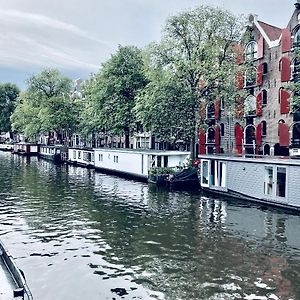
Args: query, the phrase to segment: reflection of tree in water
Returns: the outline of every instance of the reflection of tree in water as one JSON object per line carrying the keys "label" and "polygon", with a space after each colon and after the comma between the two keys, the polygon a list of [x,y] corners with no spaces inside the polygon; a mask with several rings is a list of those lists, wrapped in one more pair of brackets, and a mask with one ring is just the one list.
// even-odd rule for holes
{"label": "reflection of tree in water", "polygon": [[166,299],[237,299],[252,294],[264,296],[271,292],[283,299],[294,298],[300,294],[299,263],[299,259],[289,257],[295,252],[290,245],[290,240],[295,238],[286,234],[294,223],[288,223],[285,215],[271,211],[265,212],[255,207],[202,197],[198,193],[180,192],[170,192],[156,188],[150,189],[145,184],[105,175],[81,168],[69,168],[69,175],[64,169],[52,168],[51,164],[38,164],[33,160],[32,164],[15,172],[13,189],[16,193],[20,191],[17,186],[23,185],[30,196],[24,204],[31,208],[25,217],[31,227],[47,232],[58,230],[66,235],[74,231],[95,247],[94,256],[90,259],[96,261],[99,256],[112,266],[122,266],[122,270],[118,269],[102,276],[101,266],[92,266],[91,272],[98,271],[99,281],[104,277],[115,278],[129,275],[134,283],[165,294]]}

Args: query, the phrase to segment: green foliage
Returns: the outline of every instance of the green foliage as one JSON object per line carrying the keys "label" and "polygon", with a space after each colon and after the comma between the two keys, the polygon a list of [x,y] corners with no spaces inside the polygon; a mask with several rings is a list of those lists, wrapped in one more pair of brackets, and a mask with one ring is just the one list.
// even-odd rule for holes
{"label": "green foliage", "polygon": [[73,99],[70,97],[72,84],[71,80],[63,76],[59,71],[50,69],[51,70],[45,70],[38,74],[31,77],[27,80],[28,87],[26,91],[21,94],[18,100],[16,109],[11,118],[13,124],[13,129],[18,132],[23,134],[28,137],[33,137],[39,134],[47,132],[55,132],[60,135],[64,129],[70,133],[75,131],[78,122],[79,106],[79,99]]}
{"label": "green foliage", "polygon": [[134,105],[136,96],[139,90],[143,88],[148,83],[144,74],[144,64],[141,50],[132,46],[123,47],[119,46],[118,50],[108,61],[103,64],[101,69],[95,78],[91,80],[89,84],[85,87],[86,99],[86,104],[82,119],[86,134],[90,131],[94,130],[106,132],[110,134],[120,135],[127,131],[133,131],[136,126],[136,120],[132,110]]}
{"label": "green foliage", "polygon": [[167,167],[153,167],[149,169],[149,174],[152,175],[167,175],[174,174],[175,170],[175,168]]}
{"label": "green foliage", "polygon": [[139,120],[149,129],[159,133],[162,138],[171,140],[173,129],[184,127],[181,139],[194,141],[200,117],[198,113],[201,102],[207,103],[221,97],[225,98],[225,104],[231,105],[235,100],[237,92],[235,84],[235,76],[237,69],[235,45],[241,40],[242,25],[238,18],[223,9],[206,6],[201,7],[181,13],[169,19],[164,30],[164,35],[160,43],[151,45],[148,50],[148,76],[150,83],[139,95],[135,110]]}
{"label": "green foliage", "polygon": [[294,61],[293,66],[294,64],[293,76],[294,80],[286,87],[292,92],[291,101],[291,108],[293,112],[298,111],[300,111],[300,74],[299,70],[300,66],[299,67],[300,59],[300,49],[298,48],[296,48],[294,54]]}
{"label": "green foliage", "polygon": [[17,86],[13,84],[7,83],[3,84],[0,84],[0,132],[10,132],[11,130],[11,126],[10,117],[12,114],[15,108],[16,100],[20,92]]}

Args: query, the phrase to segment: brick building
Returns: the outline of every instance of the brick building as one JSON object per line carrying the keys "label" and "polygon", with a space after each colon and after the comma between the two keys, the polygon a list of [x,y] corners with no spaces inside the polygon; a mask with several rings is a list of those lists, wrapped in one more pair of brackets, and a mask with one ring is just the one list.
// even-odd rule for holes
{"label": "brick building", "polygon": [[237,85],[243,96],[235,98],[236,106],[236,111],[231,109],[231,114],[224,106],[222,99],[209,103],[206,107],[206,117],[207,129],[199,132],[199,150],[200,154],[209,153],[228,153],[278,155],[300,154],[300,121],[299,112],[292,110],[290,101],[292,94],[288,89],[289,85],[297,78],[297,63],[295,59],[295,51],[300,45],[300,0],[295,2],[295,10],[286,28],[280,28],[258,20],[257,15],[250,15],[244,37],[244,43],[238,63],[247,69],[237,74]]}

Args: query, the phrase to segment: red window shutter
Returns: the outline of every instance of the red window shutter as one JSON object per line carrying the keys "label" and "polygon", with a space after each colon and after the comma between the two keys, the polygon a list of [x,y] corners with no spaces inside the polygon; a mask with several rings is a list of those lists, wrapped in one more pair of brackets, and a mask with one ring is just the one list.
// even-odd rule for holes
{"label": "red window shutter", "polygon": [[240,124],[236,124],[235,127],[235,132],[236,146],[236,150],[238,154],[242,154],[243,150],[242,146],[243,144],[243,129],[241,125]]}
{"label": "red window shutter", "polygon": [[257,73],[256,84],[259,86],[261,86],[263,82],[263,68],[262,64],[259,64],[257,68]]}
{"label": "red window shutter", "polygon": [[261,92],[257,95],[256,100],[256,114],[258,117],[262,116],[262,92]]}
{"label": "red window shutter", "polygon": [[239,71],[237,71],[236,76],[236,86],[238,90],[239,88],[239,90],[244,88],[244,76],[243,72]]}
{"label": "red window shutter", "polygon": [[280,62],[281,66],[281,82],[283,82],[290,81],[291,75],[291,69],[290,62],[289,58],[285,57],[282,57]]}
{"label": "red window shutter", "polygon": [[202,129],[200,129],[199,136],[199,154],[206,154],[206,135],[204,130]]}
{"label": "red window shutter", "polygon": [[289,29],[286,28],[282,30],[281,47],[282,54],[283,53],[291,51],[292,42],[291,41],[291,31],[290,33]]}
{"label": "red window shutter", "polygon": [[263,124],[259,123],[256,128],[256,143],[259,147],[261,145],[262,141],[262,125]]}
{"label": "red window shutter", "polygon": [[284,114],[289,113],[290,109],[290,102],[289,97],[290,99],[290,93],[287,91],[283,89],[280,89],[280,110],[281,114]]}
{"label": "red window shutter", "polygon": [[258,50],[257,54],[258,58],[259,59],[263,58],[264,54],[264,40],[263,36],[261,36],[258,41]]}
{"label": "red window shutter", "polygon": [[280,146],[289,146],[289,128],[287,124],[285,123],[279,123],[278,125],[279,141]]}
{"label": "red window shutter", "polygon": [[244,47],[242,45],[238,44],[235,46],[236,56],[236,64],[238,64],[239,65],[244,63]]}
{"label": "red window shutter", "polygon": [[218,124],[215,128],[215,139],[216,153],[219,154],[220,152],[220,127]]}
{"label": "red window shutter", "polygon": [[220,103],[219,99],[216,99],[214,105],[214,115],[215,119],[219,119],[220,113]]}

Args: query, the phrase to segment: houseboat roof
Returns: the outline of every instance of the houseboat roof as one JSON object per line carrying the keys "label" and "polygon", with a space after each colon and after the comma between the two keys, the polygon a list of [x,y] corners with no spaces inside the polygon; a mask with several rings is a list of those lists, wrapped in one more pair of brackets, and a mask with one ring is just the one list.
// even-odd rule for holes
{"label": "houseboat roof", "polygon": [[158,155],[168,156],[177,155],[190,155],[190,152],[188,151],[184,151],[168,150],[164,150],[144,149],[135,149],[115,148],[94,148],[95,151],[108,152],[128,153],[137,153],[141,154]]}
{"label": "houseboat roof", "polygon": [[285,165],[289,165],[300,166],[300,159],[292,159],[288,157],[280,156],[272,156],[250,155],[246,155],[242,156],[234,155],[218,155],[214,154],[208,155],[210,154],[204,155],[205,154],[201,155],[197,155],[199,159],[214,159],[228,161],[235,161],[240,162],[255,163],[272,164]]}

